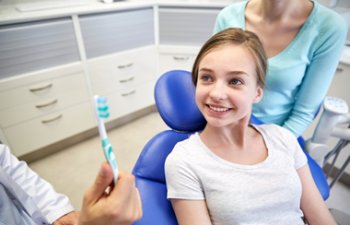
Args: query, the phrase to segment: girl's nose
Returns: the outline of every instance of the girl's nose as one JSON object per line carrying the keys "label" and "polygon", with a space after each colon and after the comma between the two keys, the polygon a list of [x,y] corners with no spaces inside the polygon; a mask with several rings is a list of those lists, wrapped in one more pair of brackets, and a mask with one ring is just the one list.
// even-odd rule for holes
{"label": "girl's nose", "polygon": [[222,82],[215,82],[212,86],[212,87],[209,94],[210,97],[216,100],[222,100],[226,98],[227,97],[225,85],[222,84]]}

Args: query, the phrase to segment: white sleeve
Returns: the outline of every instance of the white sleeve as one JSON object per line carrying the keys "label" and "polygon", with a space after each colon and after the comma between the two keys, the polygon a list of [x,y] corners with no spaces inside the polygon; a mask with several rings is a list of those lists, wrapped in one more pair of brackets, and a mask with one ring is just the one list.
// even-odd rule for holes
{"label": "white sleeve", "polygon": [[297,139],[291,131],[283,127],[280,127],[282,132],[283,138],[286,142],[288,147],[292,152],[294,154],[292,154],[294,162],[294,165],[295,169],[298,169],[306,165],[307,163],[307,158]]}
{"label": "white sleeve", "polygon": [[26,163],[22,161],[18,161],[16,157],[12,155],[9,148],[5,145],[0,145],[0,165],[5,172],[7,174],[29,195],[30,195],[37,206],[42,212],[42,213],[50,223],[52,223],[59,218],[64,215],[74,210],[73,206],[71,205],[67,196],[58,193],[53,189],[52,185],[43,179],[36,173],[30,169]]}
{"label": "white sleeve", "polygon": [[167,188],[167,199],[180,199],[201,200],[205,199],[201,183],[193,168],[190,164],[190,158],[187,154],[183,154],[185,149],[181,148],[180,146],[176,145],[173,151],[169,155],[166,160],[165,165],[165,172]]}

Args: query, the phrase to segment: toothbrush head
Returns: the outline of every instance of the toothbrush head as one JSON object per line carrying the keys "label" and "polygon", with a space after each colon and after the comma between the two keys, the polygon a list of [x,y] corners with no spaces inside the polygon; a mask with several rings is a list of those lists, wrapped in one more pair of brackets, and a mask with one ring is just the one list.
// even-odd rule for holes
{"label": "toothbrush head", "polygon": [[96,112],[99,118],[106,119],[108,119],[109,115],[109,108],[107,104],[107,98],[105,97],[98,96],[94,96],[96,107]]}

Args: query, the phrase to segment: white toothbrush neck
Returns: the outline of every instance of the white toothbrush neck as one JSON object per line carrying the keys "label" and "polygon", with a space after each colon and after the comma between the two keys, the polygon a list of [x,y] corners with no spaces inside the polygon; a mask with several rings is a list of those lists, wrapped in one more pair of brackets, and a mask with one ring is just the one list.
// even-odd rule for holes
{"label": "white toothbrush neck", "polygon": [[98,118],[98,128],[101,139],[102,140],[107,139],[107,135],[104,122],[102,118]]}

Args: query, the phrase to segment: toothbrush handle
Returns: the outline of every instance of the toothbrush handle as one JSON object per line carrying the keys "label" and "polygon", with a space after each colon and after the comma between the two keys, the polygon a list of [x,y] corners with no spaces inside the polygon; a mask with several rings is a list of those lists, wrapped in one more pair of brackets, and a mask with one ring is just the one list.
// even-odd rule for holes
{"label": "toothbrush handle", "polygon": [[111,145],[108,140],[109,139],[105,139],[102,141],[102,145],[104,152],[105,157],[108,162],[112,168],[113,173],[114,177],[114,184],[118,183],[117,182],[119,173],[118,166],[115,155],[113,151],[113,149]]}

